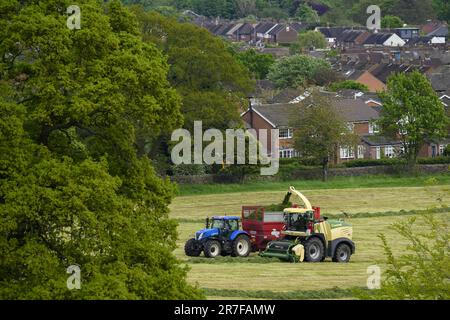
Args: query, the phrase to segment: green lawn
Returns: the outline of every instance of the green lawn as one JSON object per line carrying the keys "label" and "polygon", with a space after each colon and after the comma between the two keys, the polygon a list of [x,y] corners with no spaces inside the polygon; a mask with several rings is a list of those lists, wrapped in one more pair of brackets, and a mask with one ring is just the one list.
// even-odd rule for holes
{"label": "green lawn", "polygon": [[[307,294],[312,297],[335,298],[351,298],[350,289],[356,287],[364,287],[367,279],[367,267],[374,264],[382,266],[383,254],[377,234],[385,233],[395,253],[403,252],[405,244],[389,226],[393,223],[407,217],[391,213],[387,216],[346,219],[354,226],[354,240],[358,249],[349,264],[338,264],[328,261],[316,264],[306,263],[290,264],[277,261],[261,261],[254,253],[248,261],[238,263],[230,262],[230,258],[212,262],[204,258],[190,260],[184,255],[183,248],[185,241],[193,236],[194,232],[204,226],[200,219],[217,214],[240,214],[241,205],[280,203],[290,183],[269,185],[267,191],[248,189],[244,192],[224,193],[177,197],[171,206],[171,216],[180,219],[178,247],[174,252],[177,257],[187,263],[191,269],[188,274],[188,281],[203,288],[209,298],[228,298],[233,299],[244,298],[305,298]],[[448,176],[438,177],[438,185],[424,186],[424,181],[430,178],[402,178],[400,185],[417,184],[423,179],[423,186],[381,187],[371,188],[349,188],[313,189],[303,190],[302,182],[293,184],[307,196],[313,205],[321,206],[324,213],[339,213],[343,211],[348,213],[393,211],[426,209],[443,205],[450,205],[450,185],[445,185],[443,181],[448,181]],[[450,221],[450,213],[437,213],[441,218]]]}
{"label": "green lawn", "polygon": [[388,187],[423,186],[431,183],[437,185],[450,185],[450,172],[446,174],[432,175],[404,176],[386,175],[375,175],[348,177],[337,177],[331,178],[326,183],[318,180],[305,180],[266,182],[249,182],[241,184],[182,184],[178,185],[178,190],[179,196],[216,194],[225,193],[233,193],[255,191],[285,191],[288,185],[294,185],[299,189],[313,190],[318,189],[368,188]]}

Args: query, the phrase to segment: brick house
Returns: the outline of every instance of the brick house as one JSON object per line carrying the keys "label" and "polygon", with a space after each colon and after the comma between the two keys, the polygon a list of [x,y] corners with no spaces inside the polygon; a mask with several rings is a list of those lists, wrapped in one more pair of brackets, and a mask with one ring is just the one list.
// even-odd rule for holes
{"label": "brick house", "polygon": [[[253,105],[241,115],[248,128],[259,129],[267,129],[269,134],[268,138],[268,153],[272,152],[270,143],[271,139],[270,133],[270,129],[279,129],[279,146],[280,158],[290,158],[298,156],[298,154],[294,147],[294,139],[293,139],[295,128],[291,128],[291,120],[299,111],[304,105],[300,103],[285,103],[281,104],[261,105]],[[348,124],[361,138],[378,133],[376,127],[373,123],[379,116],[378,109],[367,105],[363,99],[339,99],[332,100],[334,105],[343,118]],[[357,147],[357,152],[351,148],[340,148],[334,161],[336,163],[340,163],[358,158],[371,158],[371,151],[362,139],[361,142]]]}

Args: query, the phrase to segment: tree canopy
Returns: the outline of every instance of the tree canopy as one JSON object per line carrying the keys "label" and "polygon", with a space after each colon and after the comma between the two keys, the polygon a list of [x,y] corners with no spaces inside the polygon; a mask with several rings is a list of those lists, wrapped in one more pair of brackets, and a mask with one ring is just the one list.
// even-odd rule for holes
{"label": "tree canopy", "polygon": [[357,137],[352,131],[350,131],[347,125],[333,105],[330,99],[315,90],[307,99],[302,102],[299,112],[292,116],[292,121],[291,126],[295,128],[294,137],[295,148],[303,158],[310,158],[318,163],[322,164],[323,176],[323,181],[327,180],[328,163],[336,157],[340,147],[355,148],[356,143],[358,142]]}
{"label": "tree canopy", "polygon": [[448,124],[448,119],[443,105],[434,91],[428,79],[417,71],[408,74],[402,73],[395,74],[388,79],[386,92],[380,93],[383,105],[379,122],[383,134],[397,139],[398,137],[402,140],[404,151],[404,155],[412,168],[416,163],[418,154],[426,139],[432,140],[445,137]]}
{"label": "tree canopy", "polygon": [[204,127],[222,129],[229,128],[230,122],[239,122],[239,112],[240,106],[247,102],[242,101],[253,88],[255,84],[251,81],[249,71],[235,56],[233,51],[228,48],[224,41],[214,36],[204,29],[188,23],[180,23],[173,19],[164,17],[154,12],[145,12],[137,8],[135,11],[139,19],[144,41],[150,43],[155,43],[167,55],[170,66],[168,77],[170,82],[182,96],[182,105],[181,110],[184,116],[186,128],[192,128],[194,120],[202,120]]}
{"label": "tree canopy", "polygon": [[277,61],[272,67],[268,75],[268,79],[272,81],[280,88],[285,88],[290,87],[294,88],[316,83],[315,79],[315,75],[326,70],[331,70],[330,63],[323,59],[320,59],[305,55],[292,55],[294,56],[285,57]]}
{"label": "tree canopy", "polygon": [[[141,40],[137,19],[116,0],[103,5],[93,0],[81,0],[77,2],[82,11],[81,29],[69,30],[66,26],[66,8],[73,3],[63,0],[22,2],[10,0],[2,5],[0,36],[0,116],[0,295],[1,299],[138,299],[199,298],[203,295],[185,282],[186,271],[172,254],[177,236],[175,222],[168,217],[168,206],[174,194],[174,186],[157,176],[145,152],[146,147],[154,142],[154,137],[182,125],[181,98],[167,80],[169,67],[165,57],[156,46]],[[68,290],[66,286],[66,268],[78,264],[81,268],[81,290]]]}

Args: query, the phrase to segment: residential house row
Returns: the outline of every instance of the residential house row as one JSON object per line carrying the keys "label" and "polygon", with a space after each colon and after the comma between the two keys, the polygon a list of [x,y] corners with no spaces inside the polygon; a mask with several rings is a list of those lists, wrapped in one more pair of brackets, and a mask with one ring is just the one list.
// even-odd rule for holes
{"label": "residential house row", "polygon": [[401,47],[405,46],[412,47],[424,45],[425,46],[445,46],[448,40],[449,34],[448,26],[446,23],[434,22],[430,22],[420,27],[406,27],[391,29],[383,29],[371,31],[363,27],[317,27],[315,30],[322,33],[327,40],[329,47],[338,47],[342,48],[363,47],[367,48],[376,47]]}
{"label": "residential house row", "polygon": [[[380,135],[376,122],[380,117],[380,113],[382,106],[380,102],[374,99],[350,98],[344,98],[336,97],[331,100],[337,111],[347,123],[348,127],[359,136],[359,142],[354,148],[340,147],[336,152],[335,158],[330,160],[335,164],[357,159],[370,159],[393,158],[399,156],[403,151],[403,147],[400,140],[392,139]],[[241,116],[247,127],[255,129],[268,129],[267,143],[268,153],[273,154],[271,142],[270,129],[278,129],[279,155],[280,158],[292,158],[300,156],[294,146],[294,137],[295,129],[292,125],[292,120],[303,106],[303,103],[279,103],[281,104],[259,105],[252,104]],[[443,154],[445,148],[450,142],[450,140],[446,139],[441,141],[429,141],[420,149],[419,157],[435,157]],[[445,97],[445,103],[450,104],[450,97]]]}

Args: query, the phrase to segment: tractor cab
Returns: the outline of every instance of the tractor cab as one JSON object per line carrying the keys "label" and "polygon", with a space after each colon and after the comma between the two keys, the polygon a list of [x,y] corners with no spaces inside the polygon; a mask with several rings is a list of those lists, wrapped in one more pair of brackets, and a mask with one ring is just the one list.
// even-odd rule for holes
{"label": "tractor cab", "polygon": [[[240,218],[236,216],[214,216],[210,221],[207,217],[206,226],[206,228],[217,229],[221,232],[220,233],[226,234],[233,231],[238,230],[239,230],[239,222]],[[208,225],[211,224],[210,226]]]}

